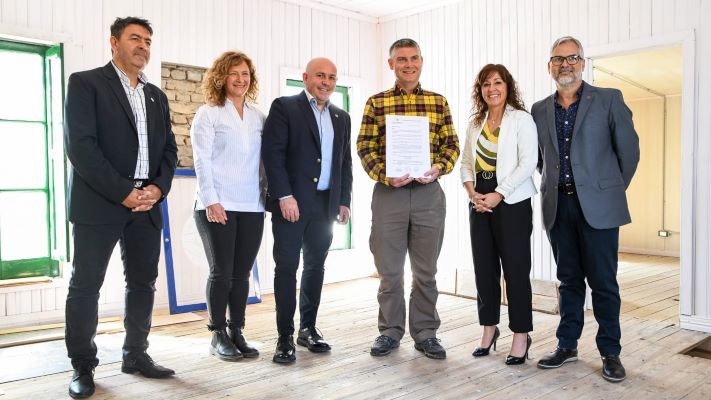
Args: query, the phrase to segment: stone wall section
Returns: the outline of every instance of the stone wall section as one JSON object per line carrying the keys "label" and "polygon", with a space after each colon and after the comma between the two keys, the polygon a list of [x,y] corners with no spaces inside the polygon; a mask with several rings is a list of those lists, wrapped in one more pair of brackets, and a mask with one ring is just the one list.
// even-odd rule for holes
{"label": "stone wall section", "polygon": [[167,63],[163,63],[161,70],[161,88],[168,98],[173,130],[175,135],[178,148],[178,168],[193,168],[194,164],[190,134],[190,128],[196,111],[204,102],[202,87],[202,79],[207,69],[203,68]]}

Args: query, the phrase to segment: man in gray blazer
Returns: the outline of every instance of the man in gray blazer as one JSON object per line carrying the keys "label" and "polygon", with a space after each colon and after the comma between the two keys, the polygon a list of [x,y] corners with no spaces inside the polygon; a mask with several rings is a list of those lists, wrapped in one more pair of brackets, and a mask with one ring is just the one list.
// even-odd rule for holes
{"label": "man in gray blazer", "polygon": [[625,192],[631,181],[639,161],[639,140],[633,125],[632,114],[624,102],[620,90],[594,87],[582,81],[582,72],[585,66],[583,47],[577,39],[567,36],[556,40],[552,47],[548,69],[557,86],[557,92],[533,105],[532,115],[537,125],[540,152],[539,169],[542,173],[541,191],[543,219],[557,264],[557,277],[560,281],[560,321],[557,331],[558,345],[555,351],[541,358],[538,363],[539,368],[557,368],[567,362],[577,360],[577,342],[581,335],[584,319],[583,309],[586,292],[585,280],[591,286],[594,314],[599,326],[596,342],[603,361],[602,376],[608,381],[619,382],[625,379],[625,371],[619,358],[621,335],[619,317],[621,301],[616,276],[620,226],[631,222]]}

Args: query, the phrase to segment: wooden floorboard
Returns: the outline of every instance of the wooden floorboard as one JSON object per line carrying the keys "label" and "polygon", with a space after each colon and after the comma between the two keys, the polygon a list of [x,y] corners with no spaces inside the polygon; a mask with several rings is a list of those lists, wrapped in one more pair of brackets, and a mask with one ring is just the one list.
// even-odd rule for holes
{"label": "wooden floorboard", "polygon": [[[558,316],[534,312],[533,344],[530,353],[533,359],[520,366],[506,366],[503,362],[510,348],[512,335],[508,328],[507,309],[502,305],[500,329],[502,334],[496,350],[488,357],[475,359],[470,355],[483,331],[477,322],[475,300],[440,294],[438,304],[442,325],[437,334],[448,353],[447,360],[430,360],[414,349],[412,339],[407,336],[390,356],[379,358],[370,357],[369,348],[377,333],[377,280],[371,278],[325,286],[318,325],[334,349],[329,354],[312,354],[298,346],[296,364],[288,366],[271,363],[276,338],[273,296],[264,296],[263,303],[248,306],[246,336],[260,348],[260,358],[231,363],[220,361],[206,353],[209,340],[204,313],[197,313],[203,320],[156,327],[151,332],[151,355],[159,362],[177,370],[177,377],[166,380],[150,380],[120,372],[120,363],[101,364],[96,371],[97,392],[94,399],[128,399],[148,397],[152,399],[401,399],[627,399],[711,399],[711,361],[679,354],[710,335],[679,329],[678,324],[678,259],[635,255],[621,255],[619,273],[622,302],[622,358],[628,372],[628,379],[620,384],[610,384],[600,377],[601,364],[595,343],[596,325],[591,310],[585,313],[586,322],[579,344],[579,361],[554,370],[541,370],[535,367],[536,360],[555,347]],[[34,400],[65,398],[70,371],[0,385],[0,400],[30,398]]]}

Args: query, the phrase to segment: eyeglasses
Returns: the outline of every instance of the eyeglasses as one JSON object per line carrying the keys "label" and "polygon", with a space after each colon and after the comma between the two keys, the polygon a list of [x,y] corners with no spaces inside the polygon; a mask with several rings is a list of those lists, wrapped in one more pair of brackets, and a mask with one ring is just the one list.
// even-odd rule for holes
{"label": "eyeglasses", "polygon": [[575,65],[583,58],[578,55],[570,55],[568,56],[554,56],[550,57],[550,61],[553,65],[558,66],[562,65],[564,60],[570,65]]}

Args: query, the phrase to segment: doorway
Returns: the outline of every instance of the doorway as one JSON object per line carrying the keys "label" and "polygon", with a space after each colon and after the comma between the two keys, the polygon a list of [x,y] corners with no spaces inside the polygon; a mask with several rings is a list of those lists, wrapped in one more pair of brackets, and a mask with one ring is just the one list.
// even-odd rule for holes
{"label": "doorway", "polygon": [[636,174],[626,193],[633,222],[620,228],[620,252],[618,276],[622,301],[622,312],[641,318],[669,321],[678,324],[679,318],[681,219],[682,122],[683,50],[680,45],[619,55],[598,57],[592,60],[592,79],[595,86],[616,88],[622,91],[625,102],[632,112],[635,127],[640,139],[640,161]]}

